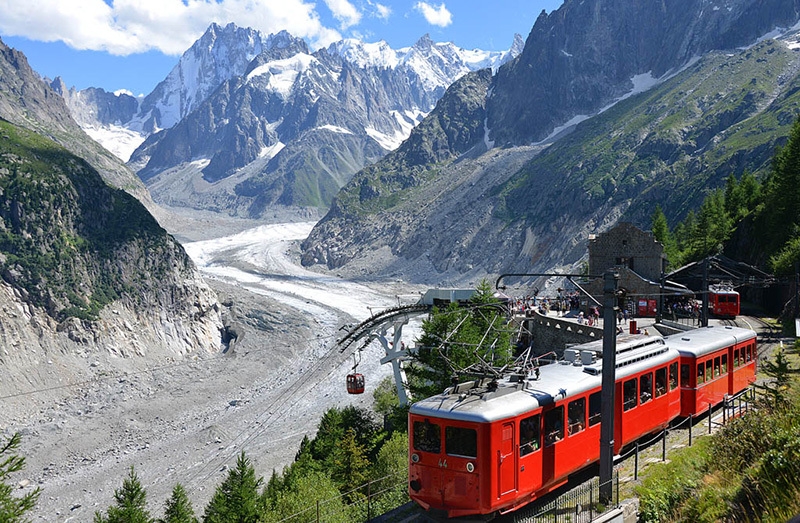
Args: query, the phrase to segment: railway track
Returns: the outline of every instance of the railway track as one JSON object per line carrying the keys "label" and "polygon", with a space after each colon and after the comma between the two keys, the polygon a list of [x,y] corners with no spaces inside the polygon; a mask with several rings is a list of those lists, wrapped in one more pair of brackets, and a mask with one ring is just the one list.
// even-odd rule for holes
{"label": "railway track", "polygon": [[758,334],[758,359],[761,360],[770,356],[776,344],[780,344],[781,340],[781,333],[773,324],[758,317],[750,316],[739,316],[733,319],[724,319],[720,320],[720,325],[748,328],[754,331]]}

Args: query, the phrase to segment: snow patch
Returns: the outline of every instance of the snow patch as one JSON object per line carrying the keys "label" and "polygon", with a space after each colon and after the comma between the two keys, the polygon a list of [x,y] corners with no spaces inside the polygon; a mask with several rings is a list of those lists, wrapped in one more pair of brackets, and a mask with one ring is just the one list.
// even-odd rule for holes
{"label": "snow patch", "polygon": [[647,73],[636,75],[631,78],[633,85],[633,89],[621,97],[617,101],[623,100],[633,95],[644,92],[657,85],[663,81],[652,76],[652,71],[648,71]]}
{"label": "snow patch", "polygon": [[189,165],[196,168],[201,170],[208,166],[210,163],[210,159],[206,158],[201,158],[203,159],[198,159],[190,162]]}
{"label": "snow patch", "polygon": [[318,64],[318,60],[312,56],[304,53],[299,53],[289,58],[269,62],[254,69],[248,74],[246,81],[249,82],[254,78],[260,76],[268,75],[268,88],[282,96],[287,97],[291,94],[292,88],[299,76],[307,71],[314,65]]}
{"label": "snow patch", "polygon": [[327,130],[333,132],[343,134],[353,134],[351,131],[345,128],[328,124],[317,127],[317,129]]}
{"label": "snow patch", "polygon": [[551,141],[557,135],[567,129],[580,123],[585,120],[589,119],[591,115],[576,115],[568,121],[561,125],[562,126],[555,127],[553,131],[544,139],[539,142],[534,143],[534,145],[541,145]]}
{"label": "snow patch", "polygon": [[392,110],[390,113],[401,128],[400,132],[396,135],[402,135],[401,142],[409,136],[414,127],[420,123],[428,113],[417,110],[407,110],[402,113],[396,110]]}
{"label": "snow patch", "polygon": [[118,158],[124,162],[128,161],[133,153],[144,141],[146,136],[130,129],[117,125],[111,125],[106,127],[84,127],[83,129],[89,136],[108,150]]}
{"label": "snow patch", "polygon": [[259,158],[266,158],[269,160],[275,157],[285,146],[285,144],[279,141],[269,146],[263,147],[259,153]]}
{"label": "snow patch", "polygon": [[398,130],[391,135],[382,132],[372,127],[366,127],[365,130],[368,136],[374,139],[382,147],[390,151],[394,150],[401,145],[404,140],[409,136],[402,131]]}
{"label": "snow patch", "polygon": [[494,145],[494,141],[489,139],[490,130],[488,126],[488,116],[484,120],[484,135],[483,140],[487,150],[493,149]]}

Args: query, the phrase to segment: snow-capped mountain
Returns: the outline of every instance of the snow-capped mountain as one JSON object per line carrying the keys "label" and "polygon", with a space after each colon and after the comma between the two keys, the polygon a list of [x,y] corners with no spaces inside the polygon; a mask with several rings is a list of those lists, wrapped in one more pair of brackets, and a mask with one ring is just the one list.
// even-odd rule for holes
{"label": "snow-capped mountain", "polygon": [[[224,27],[214,25],[184,54],[165,80],[144,98],[136,99],[121,93],[113,95],[100,90],[70,91],[60,89],[83,127],[112,151],[123,151],[120,140],[123,136],[130,152],[130,133],[138,133],[141,145],[130,155],[130,164],[147,183],[156,201],[258,216],[273,204],[327,207],[335,193],[355,172],[398,147],[456,79],[476,69],[496,68],[518,54],[524,44],[517,34],[510,50],[499,52],[462,49],[451,43],[435,43],[426,34],[411,47],[395,50],[384,42],[366,43],[350,38],[311,53],[306,43],[284,32],[268,36],[230,24]],[[139,103],[131,116],[131,100]]]}
{"label": "snow-capped mountain", "polygon": [[285,31],[275,34],[265,35],[254,29],[237,27],[233,22],[223,27],[213,23],[203,35],[183,54],[178,63],[164,80],[157,85],[153,92],[146,96],[141,105],[140,115],[151,117],[156,129],[170,128],[202,103],[225,81],[242,74],[254,58],[266,50],[275,48],[282,49],[298,46],[298,40]]}
{"label": "snow-capped mountain", "polygon": [[284,31],[268,36],[252,29],[212,24],[203,36],[185,52],[169,75],[147,96],[135,98],[128,93],[107,93],[101,89],[69,90],[58,79],[51,84],[65,98],[74,117],[90,135],[137,170],[158,201],[257,216],[273,203],[326,207],[335,193],[355,172],[399,146],[455,80],[481,67],[495,69],[521,52],[525,42],[516,34],[511,49],[501,52],[462,49],[451,43],[434,43],[427,34],[411,47],[394,50],[385,42],[367,43],[349,38],[312,53],[305,42]]}

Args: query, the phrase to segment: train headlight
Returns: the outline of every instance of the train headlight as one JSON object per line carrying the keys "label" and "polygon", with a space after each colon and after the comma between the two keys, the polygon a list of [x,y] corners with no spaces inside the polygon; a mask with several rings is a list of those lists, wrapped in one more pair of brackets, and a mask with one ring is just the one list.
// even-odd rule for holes
{"label": "train headlight", "polygon": [[418,463],[420,459],[419,455],[415,453],[414,452],[411,456],[411,459],[413,463]]}
{"label": "train headlight", "polygon": [[471,473],[475,471],[474,470],[475,468],[473,463],[472,462],[468,462],[466,465],[466,470]]}

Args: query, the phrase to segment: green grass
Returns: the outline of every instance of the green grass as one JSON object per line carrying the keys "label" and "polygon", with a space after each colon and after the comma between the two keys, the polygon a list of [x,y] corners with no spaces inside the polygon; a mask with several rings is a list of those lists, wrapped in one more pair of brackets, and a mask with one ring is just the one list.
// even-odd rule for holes
{"label": "green grass", "polygon": [[[640,499],[641,521],[661,522],[665,521],[706,522],[735,520],[761,523],[784,522],[800,512],[800,394],[800,382],[796,372],[790,385],[779,390],[780,401],[769,394],[762,397],[758,409],[730,423],[714,435],[698,439],[694,445],[671,453],[669,463],[647,467],[641,474],[642,482],[635,490]],[[800,353],[795,345],[785,350],[791,368],[800,370]]]}

